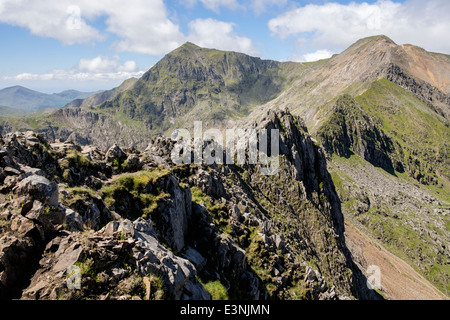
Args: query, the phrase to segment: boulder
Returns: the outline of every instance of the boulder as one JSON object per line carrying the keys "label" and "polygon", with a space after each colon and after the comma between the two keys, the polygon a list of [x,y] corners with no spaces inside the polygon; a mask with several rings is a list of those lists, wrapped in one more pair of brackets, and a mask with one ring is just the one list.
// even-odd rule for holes
{"label": "boulder", "polygon": [[195,277],[197,273],[196,269],[192,263],[186,259],[179,257],[175,255],[160,244],[156,238],[151,235],[135,230],[134,237],[137,241],[133,253],[135,259],[139,270],[141,274],[145,274],[154,273],[162,276],[164,282],[168,290],[169,295],[176,300],[183,299],[199,299],[202,297],[210,297],[202,285],[197,281]]}
{"label": "boulder", "polygon": [[193,248],[189,246],[188,246],[183,256],[187,259],[194,264],[198,271],[201,271],[206,265],[207,261],[198,251]]}
{"label": "boulder", "polygon": [[6,298],[14,288],[16,283],[20,280],[27,266],[36,255],[36,243],[29,237],[18,237],[6,235],[0,238],[0,299]]}
{"label": "boulder", "polygon": [[54,211],[58,213],[51,213],[48,207],[44,207],[44,206],[41,202],[34,200],[32,209],[26,214],[26,218],[31,220],[38,224],[38,226],[42,227],[43,236],[43,240],[49,237],[52,233],[56,231],[54,224],[61,224],[64,220],[59,218],[59,214],[58,209]]}
{"label": "boulder", "polygon": [[52,271],[56,273],[61,272],[65,272],[70,267],[74,265],[78,261],[83,250],[83,247],[79,243],[75,243],[68,247],[61,246],[55,254],[55,258],[57,258],[57,262],[53,267]]}
{"label": "boulder", "polygon": [[119,221],[112,221],[108,223],[101,231],[102,232],[106,235],[112,236],[115,232],[116,233],[120,224]]}
{"label": "boulder", "polygon": [[124,163],[125,165],[123,169],[124,171],[129,172],[135,172],[141,170],[143,166],[143,161],[135,154],[131,154],[125,161]]}
{"label": "boulder", "polygon": [[115,144],[107,151],[106,156],[106,158],[107,162],[111,163],[115,161],[113,160],[116,160],[121,163],[126,160],[127,156],[117,144]]}
{"label": "boulder", "polygon": [[99,161],[103,161],[105,156],[104,155],[104,154],[98,147],[89,145],[87,146],[83,146],[81,152],[85,157],[92,161],[96,160]]}
{"label": "boulder", "polygon": [[154,231],[153,228],[153,224],[151,220],[147,220],[141,217],[139,218],[133,222],[133,226],[135,230],[148,234],[149,234]]}
{"label": "boulder", "polygon": [[44,176],[45,174],[45,173],[42,169],[34,168],[24,165],[20,164],[19,163],[20,169],[23,173],[22,172],[21,178],[24,179],[33,175],[37,175]]}
{"label": "boulder", "polygon": [[117,232],[122,233],[126,236],[133,237],[134,237],[134,233],[135,231],[133,226],[133,222],[127,219],[125,219],[120,222],[117,229]]}
{"label": "boulder", "polygon": [[82,231],[83,229],[83,220],[80,214],[76,212],[71,209],[66,209],[65,214],[65,220],[66,228],[71,231]]}
{"label": "boulder", "polygon": [[58,186],[55,182],[51,182],[43,176],[37,175],[32,175],[19,182],[15,190],[18,195],[26,195],[30,196],[34,199],[39,201],[49,206],[57,207],[58,203]]}

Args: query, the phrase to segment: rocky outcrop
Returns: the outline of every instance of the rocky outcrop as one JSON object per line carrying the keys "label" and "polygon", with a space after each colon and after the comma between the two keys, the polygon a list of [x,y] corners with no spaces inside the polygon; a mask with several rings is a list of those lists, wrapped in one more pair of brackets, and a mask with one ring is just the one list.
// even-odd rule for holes
{"label": "rocky outcrop", "polygon": [[[375,297],[365,287],[364,277],[352,261],[343,239],[343,219],[338,198],[327,170],[325,157],[320,148],[313,142],[301,120],[286,112],[271,112],[252,125],[251,128],[278,129],[280,133],[280,170],[273,176],[263,176],[260,165],[233,165],[198,168],[192,165],[174,169],[175,176],[192,188],[194,206],[191,233],[204,235],[201,239],[188,234],[189,246],[194,247],[201,257],[216,257],[217,263],[204,269],[203,274],[218,273],[220,281],[232,292],[238,291],[241,298],[276,298],[280,299],[305,298],[328,299],[350,297],[371,298]],[[170,143],[162,138],[154,141],[148,149],[161,156],[164,163],[170,163],[167,153],[162,152]],[[211,217],[213,222],[232,242],[217,237],[217,232],[211,226]],[[240,264],[243,271],[244,276],[236,277],[236,268]],[[301,285],[305,285],[303,293],[292,294]],[[312,260],[320,266],[316,269],[308,264]],[[224,247],[228,253],[223,255]],[[234,266],[230,271],[228,265]]]}
{"label": "rocky outcrop", "polygon": [[440,171],[445,172],[446,169],[441,168],[443,161],[425,152],[413,149],[405,143],[401,144],[386,133],[382,126],[381,121],[365,112],[359,104],[350,96],[344,95],[338,99],[331,111],[331,115],[321,126],[317,132],[317,136],[326,151],[328,155],[335,154],[342,157],[348,158],[354,153],[358,154],[361,158],[369,162],[375,166],[379,167],[392,174],[396,171],[401,173],[406,172],[412,177],[421,183],[427,185],[440,185],[439,179]]}
{"label": "rocky outcrop", "polygon": [[339,98],[334,107],[330,118],[319,130],[317,134],[326,151],[330,154],[334,153],[343,157],[349,157],[352,151],[356,153],[369,162],[384,169],[390,173],[394,170],[403,171],[403,165],[395,159],[396,147],[397,147],[390,137],[387,136],[362,109],[353,98],[347,95]]}
{"label": "rocky outcrop", "polygon": [[[179,299],[193,299],[197,300],[210,299],[210,295],[196,279],[196,268],[187,260],[176,256],[160,244],[153,233],[151,221],[139,219],[134,222],[128,220],[110,222],[105,228],[97,232],[62,234],[49,242],[40,261],[40,268],[31,280],[30,285],[23,292],[22,299],[76,299],[85,296],[101,300],[116,299],[141,299],[153,297]],[[73,281],[67,281],[68,277],[73,277]]]}
{"label": "rocky outcrop", "polygon": [[[173,176],[157,186],[167,190],[170,198],[159,216],[162,223],[155,229],[151,220],[137,219],[134,223],[111,211],[95,188],[86,187],[87,181],[98,179],[100,186],[107,184],[108,174],[125,174],[149,165],[157,165],[139,157],[133,148],[131,155],[116,146],[107,155],[95,148],[82,148],[69,143],[55,143],[50,145],[39,135],[29,132],[20,134],[10,134],[1,138],[1,170],[2,188],[0,196],[2,200],[1,219],[2,236],[0,240],[0,294],[2,298],[19,297],[26,299],[94,298],[101,299],[157,298],[186,299],[209,299],[210,295],[196,279],[196,268],[189,261],[176,255],[160,243],[158,238],[179,251],[183,248],[188,219],[191,214],[190,193],[182,190]],[[128,164],[117,168],[108,160],[108,155],[128,160]],[[75,269],[81,289],[74,288],[68,280]],[[68,179],[65,175],[66,169],[81,179]],[[29,167],[31,165],[41,165],[42,169]],[[48,167],[43,159],[48,159]]]}
{"label": "rocky outcrop", "polygon": [[389,64],[382,72],[388,80],[411,92],[421,100],[427,102],[430,108],[448,120],[450,115],[450,96],[425,81],[414,78],[404,71],[396,64]]}
{"label": "rocky outcrop", "polygon": [[[320,275],[312,287],[313,294],[328,297],[333,296],[334,292],[339,296],[354,296],[365,299],[374,298],[374,294],[367,290],[364,284],[365,278],[354,264],[346,246],[343,234],[344,230],[344,222],[339,198],[334,190],[334,186],[326,164],[325,155],[322,150],[310,137],[302,120],[286,111],[270,113],[255,123],[254,128],[276,129],[280,130],[280,154],[281,158],[279,172],[272,177],[260,176],[249,167],[249,178],[244,177],[244,181],[254,189],[263,191],[264,196],[272,203],[276,203],[276,206],[263,204],[266,213],[272,220],[265,228],[277,248],[284,247],[294,255],[300,253],[305,260],[312,256],[320,271],[313,271]],[[308,267],[306,263],[304,271],[308,280]],[[337,279],[345,273],[345,280]],[[279,234],[283,234],[281,240]]]}
{"label": "rocky outcrop", "polygon": [[[40,141],[37,136],[30,133],[18,137],[13,135],[1,140],[2,148],[1,160],[0,160],[3,183],[1,189],[1,216],[0,261],[0,299],[20,294],[19,288],[25,284],[29,275],[47,242],[52,238],[58,229],[57,225],[62,223],[64,213],[62,208],[58,205],[58,186],[55,182],[51,182],[42,175],[43,171],[37,168],[32,168],[26,165],[39,163],[40,159],[45,158],[43,154],[30,156],[30,160],[27,164],[20,162],[28,153],[20,153],[22,158],[18,158],[14,155],[21,149],[25,150],[24,144],[30,143],[29,147],[34,148]],[[53,167],[49,165],[49,171],[53,172]],[[43,150],[39,148],[35,150]]]}

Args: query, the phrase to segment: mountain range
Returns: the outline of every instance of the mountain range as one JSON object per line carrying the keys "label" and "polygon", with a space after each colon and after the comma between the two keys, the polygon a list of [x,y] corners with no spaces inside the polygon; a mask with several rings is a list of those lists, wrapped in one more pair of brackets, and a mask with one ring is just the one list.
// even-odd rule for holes
{"label": "mountain range", "polygon": [[0,110],[2,116],[17,115],[13,110],[17,110],[17,112],[26,113],[32,112],[47,108],[59,108],[76,99],[84,99],[92,95],[93,93],[82,92],[74,90],[66,90],[59,93],[47,94],[36,91],[20,86],[13,86],[0,90],[0,105],[8,108],[9,109],[4,108]]}
{"label": "mountain range", "polygon": [[[117,88],[71,101],[63,108],[39,116],[0,118],[0,133],[6,136],[4,144],[19,147],[17,169],[25,170],[23,165],[44,170],[44,175],[65,190],[65,198],[58,204],[83,216],[79,230],[88,223],[92,202],[100,212],[93,229],[97,233],[112,220],[134,219],[133,236],[143,230],[138,217],[152,221],[156,239],[172,252],[174,265],[181,264],[175,257],[182,256],[193,264],[201,283],[189,276],[179,284],[175,284],[163,267],[141,263],[135,247],[135,264],[157,270],[170,298],[204,298],[216,289],[232,298],[273,299],[323,298],[390,299],[447,299],[450,292],[450,145],[450,56],[427,51],[414,45],[398,45],[386,36],[375,36],[359,40],[343,52],[328,59],[307,63],[270,61],[239,53],[203,48],[189,42],[168,54],[139,79],[129,79]],[[248,165],[217,166],[173,165],[168,158],[173,144],[167,137],[178,128],[192,130],[194,121],[203,121],[203,128],[278,128],[280,132],[281,167],[275,176],[262,176],[259,168]],[[373,278],[373,266],[381,270],[381,285],[368,290],[365,280]],[[52,274],[37,266],[30,284],[36,285]],[[37,143],[41,146],[37,155],[25,157],[22,151]],[[11,142],[11,132],[25,131],[18,145]],[[20,293],[31,298],[32,287],[27,287]],[[84,245],[76,232],[69,236]],[[52,162],[51,170],[44,165],[47,158]],[[100,298],[102,289],[90,292]],[[49,292],[60,284],[50,283]],[[236,269],[225,261],[237,262]],[[103,232],[91,237],[103,238]],[[174,202],[184,209],[174,209]]]}

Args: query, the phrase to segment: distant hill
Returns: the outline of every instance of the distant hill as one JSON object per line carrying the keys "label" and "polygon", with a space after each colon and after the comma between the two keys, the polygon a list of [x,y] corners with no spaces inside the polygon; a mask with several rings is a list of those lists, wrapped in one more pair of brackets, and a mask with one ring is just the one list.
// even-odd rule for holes
{"label": "distant hill", "polygon": [[1,106],[0,107],[0,117],[10,117],[23,116],[27,114],[27,111],[26,111],[19,109],[14,109],[9,107]]}
{"label": "distant hill", "polygon": [[82,98],[74,98],[71,102],[64,106],[65,108],[76,107],[76,108],[83,107],[92,107],[103,103],[114,98],[121,93],[126,90],[130,89],[138,80],[137,78],[131,78],[126,80],[118,87],[111,89],[112,90],[101,91],[90,96],[84,99]]}
{"label": "distant hill", "polygon": [[13,109],[19,109],[27,112],[31,112],[46,108],[59,108],[76,99],[84,99],[95,93],[93,92],[82,92],[74,90],[69,90],[61,92],[62,93],[47,94],[36,91],[20,86],[13,86],[0,90],[0,105]]}

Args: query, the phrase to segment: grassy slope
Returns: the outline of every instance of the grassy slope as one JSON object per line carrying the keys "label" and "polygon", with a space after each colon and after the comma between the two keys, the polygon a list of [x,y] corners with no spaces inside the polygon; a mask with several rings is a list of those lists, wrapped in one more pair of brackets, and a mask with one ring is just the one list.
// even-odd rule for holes
{"label": "grassy slope", "polygon": [[423,102],[419,100],[411,93],[406,91],[395,84],[385,79],[381,79],[373,83],[370,89],[355,99],[376,122],[382,125],[383,130],[400,144],[404,152],[404,164],[418,159],[421,163],[420,169],[423,175],[435,170],[440,183],[438,187],[432,188],[434,193],[438,193],[445,200],[450,201],[450,164],[449,160],[450,150],[450,128],[445,124],[445,120],[434,112]]}

